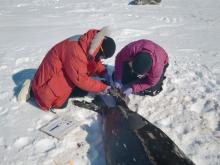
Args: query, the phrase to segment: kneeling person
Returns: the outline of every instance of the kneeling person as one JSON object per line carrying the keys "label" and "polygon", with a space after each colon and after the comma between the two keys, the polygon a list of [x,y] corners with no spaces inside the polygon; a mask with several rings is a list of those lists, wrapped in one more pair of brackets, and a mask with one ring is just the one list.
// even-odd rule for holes
{"label": "kneeling person", "polygon": [[71,37],[55,45],[47,54],[40,65],[32,81],[26,81],[23,87],[18,96],[19,100],[25,101],[29,98],[29,94],[32,92],[36,102],[38,106],[42,109],[46,111],[52,108],[62,108],[67,102],[69,97],[80,91],[81,93],[86,94],[89,92],[99,93],[102,92],[107,92],[110,87],[102,82],[98,80],[93,79],[92,76],[108,77],[108,72],[104,65],[102,64],[101,59],[109,58],[114,54],[116,46],[114,40],[108,36],[110,31],[106,26],[100,30],[93,29],[78,37]]}
{"label": "kneeling person", "polygon": [[168,56],[164,49],[157,44],[149,40],[141,40],[135,41],[131,43],[126,46],[117,54],[115,64],[114,81],[116,87],[121,89],[125,95],[130,95],[131,93],[141,95],[149,95],[154,96],[161,92],[162,90],[163,81],[165,78],[164,74],[168,65]]}

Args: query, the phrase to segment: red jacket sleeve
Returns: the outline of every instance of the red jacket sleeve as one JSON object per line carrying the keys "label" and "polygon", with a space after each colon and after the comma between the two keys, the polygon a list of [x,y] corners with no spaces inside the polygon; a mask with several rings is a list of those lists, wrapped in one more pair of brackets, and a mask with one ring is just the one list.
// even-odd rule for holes
{"label": "red jacket sleeve", "polygon": [[70,80],[71,80],[73,84],[82,89],[86,91],[93,92],[100,92],[106,89],[107,86],[103,83],[100,81],[93,79],[92,78],[88,76],[87,68],[85,64],[80,61],[79,59],[75,58],[73,60],[73,58],[65,61],[65,65],[64,69],[66,74]]}
{"label": "red jacket sleeve", "polygon": [[99,76],[103,76],[106,72],[106,68],[105,67],[101,62],[101,60],[99,60],[97,64],[96,71],[95,73]]}

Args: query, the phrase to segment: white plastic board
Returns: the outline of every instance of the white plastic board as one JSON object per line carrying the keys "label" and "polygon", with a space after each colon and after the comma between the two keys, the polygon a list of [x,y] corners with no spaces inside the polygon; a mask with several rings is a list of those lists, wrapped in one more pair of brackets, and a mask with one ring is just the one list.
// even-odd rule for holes
{"label": "white plastic board", "polygon": [[78,125],[80,123],[71,117],[69,116],[61,116],[63,117],[58,117],[54,119],[47,124],[40,128],[40,132],[41,131],[56,138],[60,140],[61,139],[74,128],[76,128]]}

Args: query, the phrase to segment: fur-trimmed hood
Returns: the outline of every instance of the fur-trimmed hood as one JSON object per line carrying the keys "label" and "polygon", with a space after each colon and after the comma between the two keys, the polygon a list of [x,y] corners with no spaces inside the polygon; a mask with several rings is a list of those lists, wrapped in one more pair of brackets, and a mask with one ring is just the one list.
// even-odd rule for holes
{"label": "fur-trimmed hood", "polygon": [[110,29],[110,27],[106,26],[104,27],[96,34],[91,43],[90,46],[88,53],[91,55],[93,55],[97,48],[99,48],[105,36],[108,36],[109,37],[111,32]]}
{"label": "fur-trimmed hood", "polygon": [[94,58],[100,48],[101,45],[105,36],[107,36],[109,37],[111,33],[110,27],[108,26],[106,26],[99,30],[89,30],[88,32],[81,36],[79,42],[87,56],[91,58],[91,57]]}

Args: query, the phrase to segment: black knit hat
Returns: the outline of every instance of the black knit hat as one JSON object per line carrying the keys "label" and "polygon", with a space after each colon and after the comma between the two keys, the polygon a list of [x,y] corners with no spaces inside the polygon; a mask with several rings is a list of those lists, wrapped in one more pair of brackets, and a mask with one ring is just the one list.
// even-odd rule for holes
{"label": "black knit hat", "polygon": [[145,52],[139,52],[134,59],[132,63],[132,67],[135,73],[140,74],[145,74],[145,73],[149,72],[152,66],[152,58],[149,56],[151,55]]}
{"label": "black knit hat", "polygon": [[104,49],[105,58],[109,58],[112,57],[116,49],[116,45],[113,39],[109,37],[106,36],[103,41],[102,45],[103,51]]}

